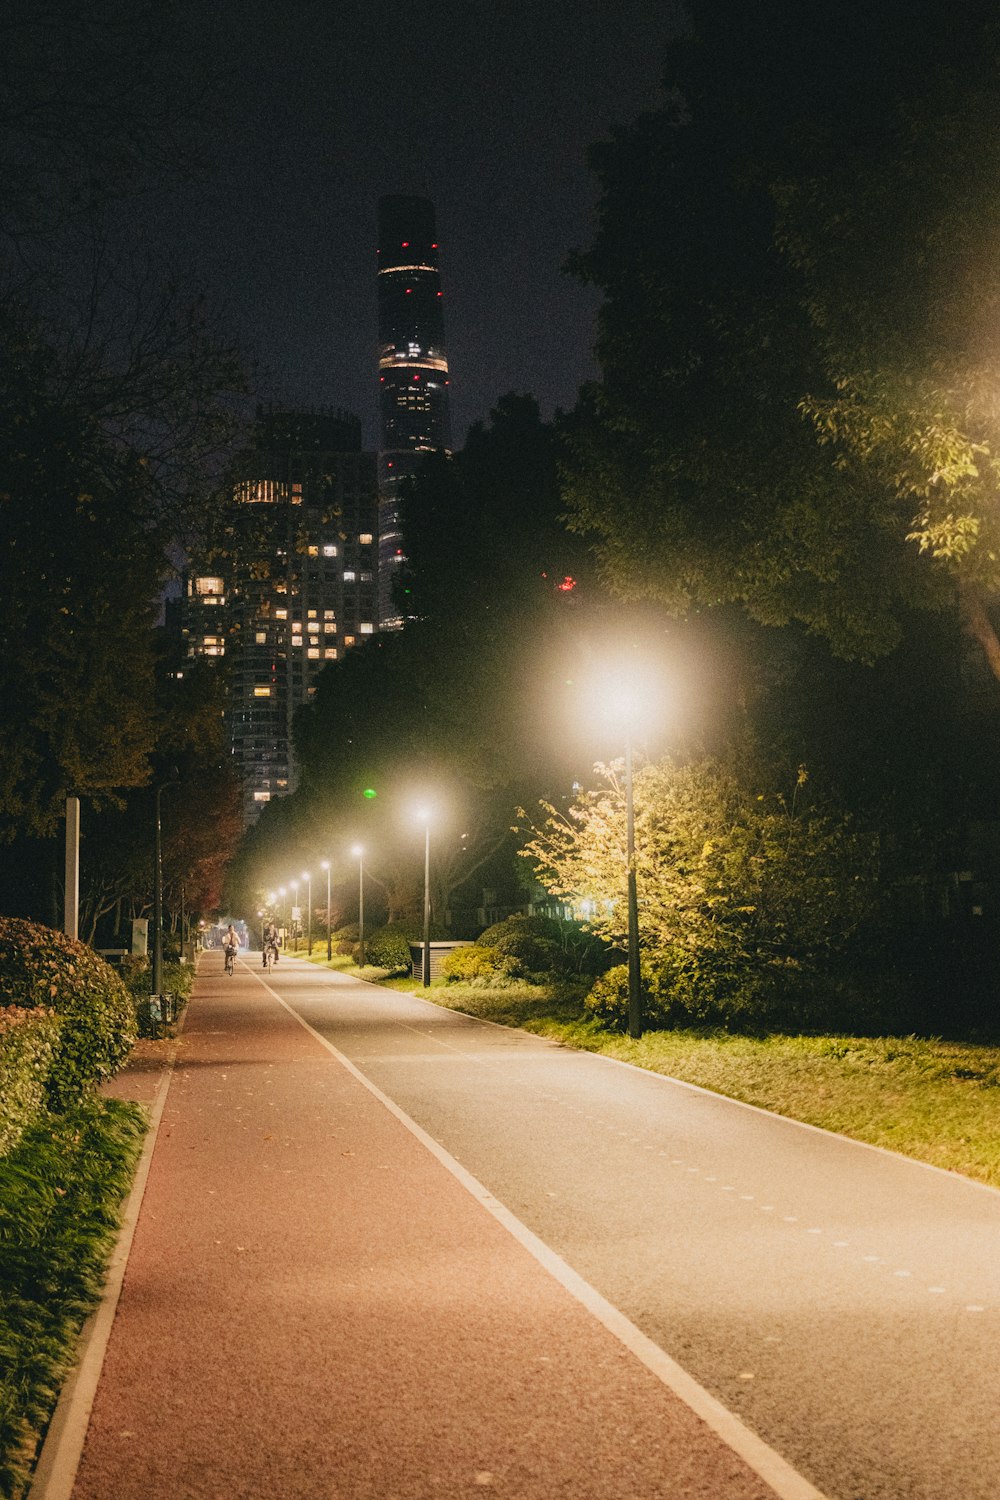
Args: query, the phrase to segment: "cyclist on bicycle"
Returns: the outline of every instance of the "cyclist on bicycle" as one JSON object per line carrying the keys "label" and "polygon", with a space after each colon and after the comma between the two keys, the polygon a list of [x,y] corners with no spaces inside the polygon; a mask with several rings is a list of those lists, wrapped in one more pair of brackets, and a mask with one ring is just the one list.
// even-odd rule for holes
{"label": "cyclist on bicycle", "polygon": [[276,963],[279,957],[278,946],[278,933],[274,920],[269,920],[264,929],[262,945],[262,966],[267,968],[269,959]]}
{"label": "cyclist on bicycle", "polygon": [[223,944],[225,955],[225,966],[227,972],[232,972],[235,958],[239,945],[239,938],[234,926],[231,922],[223,939]]}

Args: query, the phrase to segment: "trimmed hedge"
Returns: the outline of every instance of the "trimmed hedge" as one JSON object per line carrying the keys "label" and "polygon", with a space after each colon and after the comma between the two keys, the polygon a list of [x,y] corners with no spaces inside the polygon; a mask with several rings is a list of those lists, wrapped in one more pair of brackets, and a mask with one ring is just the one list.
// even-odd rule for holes
{"label": "trimmed hedge", "polygon": [[138,1032],[132,997],[115,971],[89,947],[39,923],[0,916],[0,1007],[54,1010],[61,1022],[47,1081],[48,1104],[55,1110],[65,1109],[98,1082],[116,1073],[128,1056]]}
{"label": "trimmed hedge", "polygon": [[[375,929],[370,935],[366,934],[366,961],[368,965],[384,969],[394,975],[407,974],[411,969],[410,944],[421,942],[423,933],[422,924],[417,923],[401,922]],[[436,924],[431,925],[430,940],[439,940],[447,937],[447,932]]]}
{"label": "trimmed hedge", "polygon": [[503,954],[499,949],[477,943],[456,949],[445,957],[441,965],[443,975],[448,983],[485,983],[514,979],[520,971],[517,961]]}
{"label": "trimmed hedge", "polygon": [[47,1082],[59,1039],[60,1023],[54,1012],[46,1008],[31,1009],[15,1006],[0,1008],[0,1157],[7,1155],[18,1144],[24,1133],[45,1109]]}

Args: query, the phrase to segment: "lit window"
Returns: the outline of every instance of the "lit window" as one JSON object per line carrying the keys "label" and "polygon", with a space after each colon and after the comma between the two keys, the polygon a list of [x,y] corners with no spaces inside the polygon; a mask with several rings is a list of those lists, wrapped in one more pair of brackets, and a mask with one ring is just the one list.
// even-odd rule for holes
{"label": "lit window", "polygon": [[311,545],[307,547],[307,555],[310,557],[318,557],[319,553],[319,548],[315,545]]}
{"label": "lit window", "polygon": [[255,802],[268,802],[270,799],[270,791],[255,791],[254,796]]}
{"label": "lit window", "polygon": [[259,631],[255,633],[255,640],[257,644],[266,644],[267,640],[267,635],[266,631]]}
{"label": "lit window", "polygon": [[286,620],[288,617],[288,613],[287,608],[280,607],[275,609],[275,618],[282,620]]}
{"label": "lit window", "polygon": [[324,653],[324,659],[336,659],[338,653],[336,648],[325,648]]}
{"label": "lit window", "polygon": [[335,620],[335,612],[331,609],[325,609],[323,615],[324,620]]}
{"label": "lit window", "polygon": [[360,533],[358,539],[360,544],[365,545],[370,545],[373,541],[373,533]]}
{"label": "lit window", "polygon": [[345,635],[344,639],[344,643],[347,647],[355,645],[355,637],[352,635]]}
{"label": "lit window", "polygon": [[373,581],[373,576],[371,571],[362,571],[360,574],[360,581],[363,583],[369,583]]}
{"label": "lit window", "polygon": [[336,557],[338,554],[337,546],[332,544],[327,544],[322,547],[323,555],[327,557]]}
{"label": "lit window", "polygon": [[336,634],[336,624],[330,621],[324,622],[323,630],[324,634]]}
{"label": "lit window", "polygon": [[354,582],[356,579],[356,573],[353,571],[345,571],[343,575],[344,582]]}
{"label": "lit window", "polygon": [[310,647],[307,651],[307,657],[311,659],[319,658],[320,652],[318,648],[314,647]]}
{"label": "lit window", "polygon": [[301,622],[292,622],[291,628],[293,633],[301,633],[302,627]]}
{"label": "lit window", "polygon": [[307,609],[307,618],[314,621],[317,617],[317,609]]}
{"label": "lit window", "polygon": [[254,686],[254,697],[265,698],[270,697],[271,693],[271,688],[268,686]]}
{"label": "lit window", "polygon": [[207,635],[203,637],[203,643],[206,645],[217,645],[221,643],[221,638],[213,635]]}
{"label": "lit window", "polygon": [[374,633],[374,627],[372,623],[361,623],[359,626],[359,633],[363,635],[369,635]]}
{"label": "lit window", "polygon": [[287,787],[288,784],[287,779],[278,778],[276,781],[276,785],[280,788]]}
{"label": "lit window", "polygon": [[214,576],[206,576],[195,579],[195,591],[199,596],[214,595],[221,595],[224,591],[223,578]]}
{"label": "lit window", "polygon": [[297,646],[302,647],[303,641],[301,635],[297,636],[293,636],[292,641],[292,647]]}
{"label": "lit window", "polygon": [[317,633],[319,630],[319,623],[311,619],[307,624],[307,629],[309,633]]}

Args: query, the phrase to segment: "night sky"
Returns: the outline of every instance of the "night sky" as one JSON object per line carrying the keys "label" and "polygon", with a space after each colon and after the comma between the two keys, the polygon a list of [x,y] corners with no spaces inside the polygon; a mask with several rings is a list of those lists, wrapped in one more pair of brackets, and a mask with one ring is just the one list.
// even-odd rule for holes
{"label": "night sky", "polygon": [[226,71],[219,115],[201,142],[207,167],[199,183],[156,192],[129,210],[135,231],[200,280],[256,363],[255,390],[264,399],[345,406],[363,419],[366,445],[376,446],[375,212],[382,193],[425,192],[437,206],[456,444],[508,389],[535,393],[545,414],[573,404],[579,384],[595,373],[592,351],[598,295],[560,272],[566,253],[592,239],[596,184],[585,163],[588,146],[659,100],[664,45],[681,23],[675,0],[428,0],[224,1],[208,5],[184,45],[198,47],[203,64]]}

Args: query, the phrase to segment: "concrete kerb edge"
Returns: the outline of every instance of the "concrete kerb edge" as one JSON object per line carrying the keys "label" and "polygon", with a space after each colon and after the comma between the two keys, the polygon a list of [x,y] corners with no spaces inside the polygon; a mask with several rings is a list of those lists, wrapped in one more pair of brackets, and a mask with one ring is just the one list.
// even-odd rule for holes
{"label": "concrete kerb edge", "polygon": [[[109,1264],[101,1301],[80,1330],[78,1362],[64,1384],[46,1435],[25,1500],[70,1500],[84,1446],[93,1405],[118,1304],[176,1058],[176,1052],[168,1058],[150,1108],[149,1125],[131,1189],[123,1210],[121,1227]],[[177,1034],[184,1028],[185,1008]]]}
{"label": "concrete kerb edge", "polygon": [[532,1231],[459,1162],[288,1003],[258,974],[261,986],[423,1145],[475,1200],[500,1223],[545,1270],[737,1455],[745,1465],[772,1489],[778,1500],[828,1500],[818,1489],[713,1396]]}

